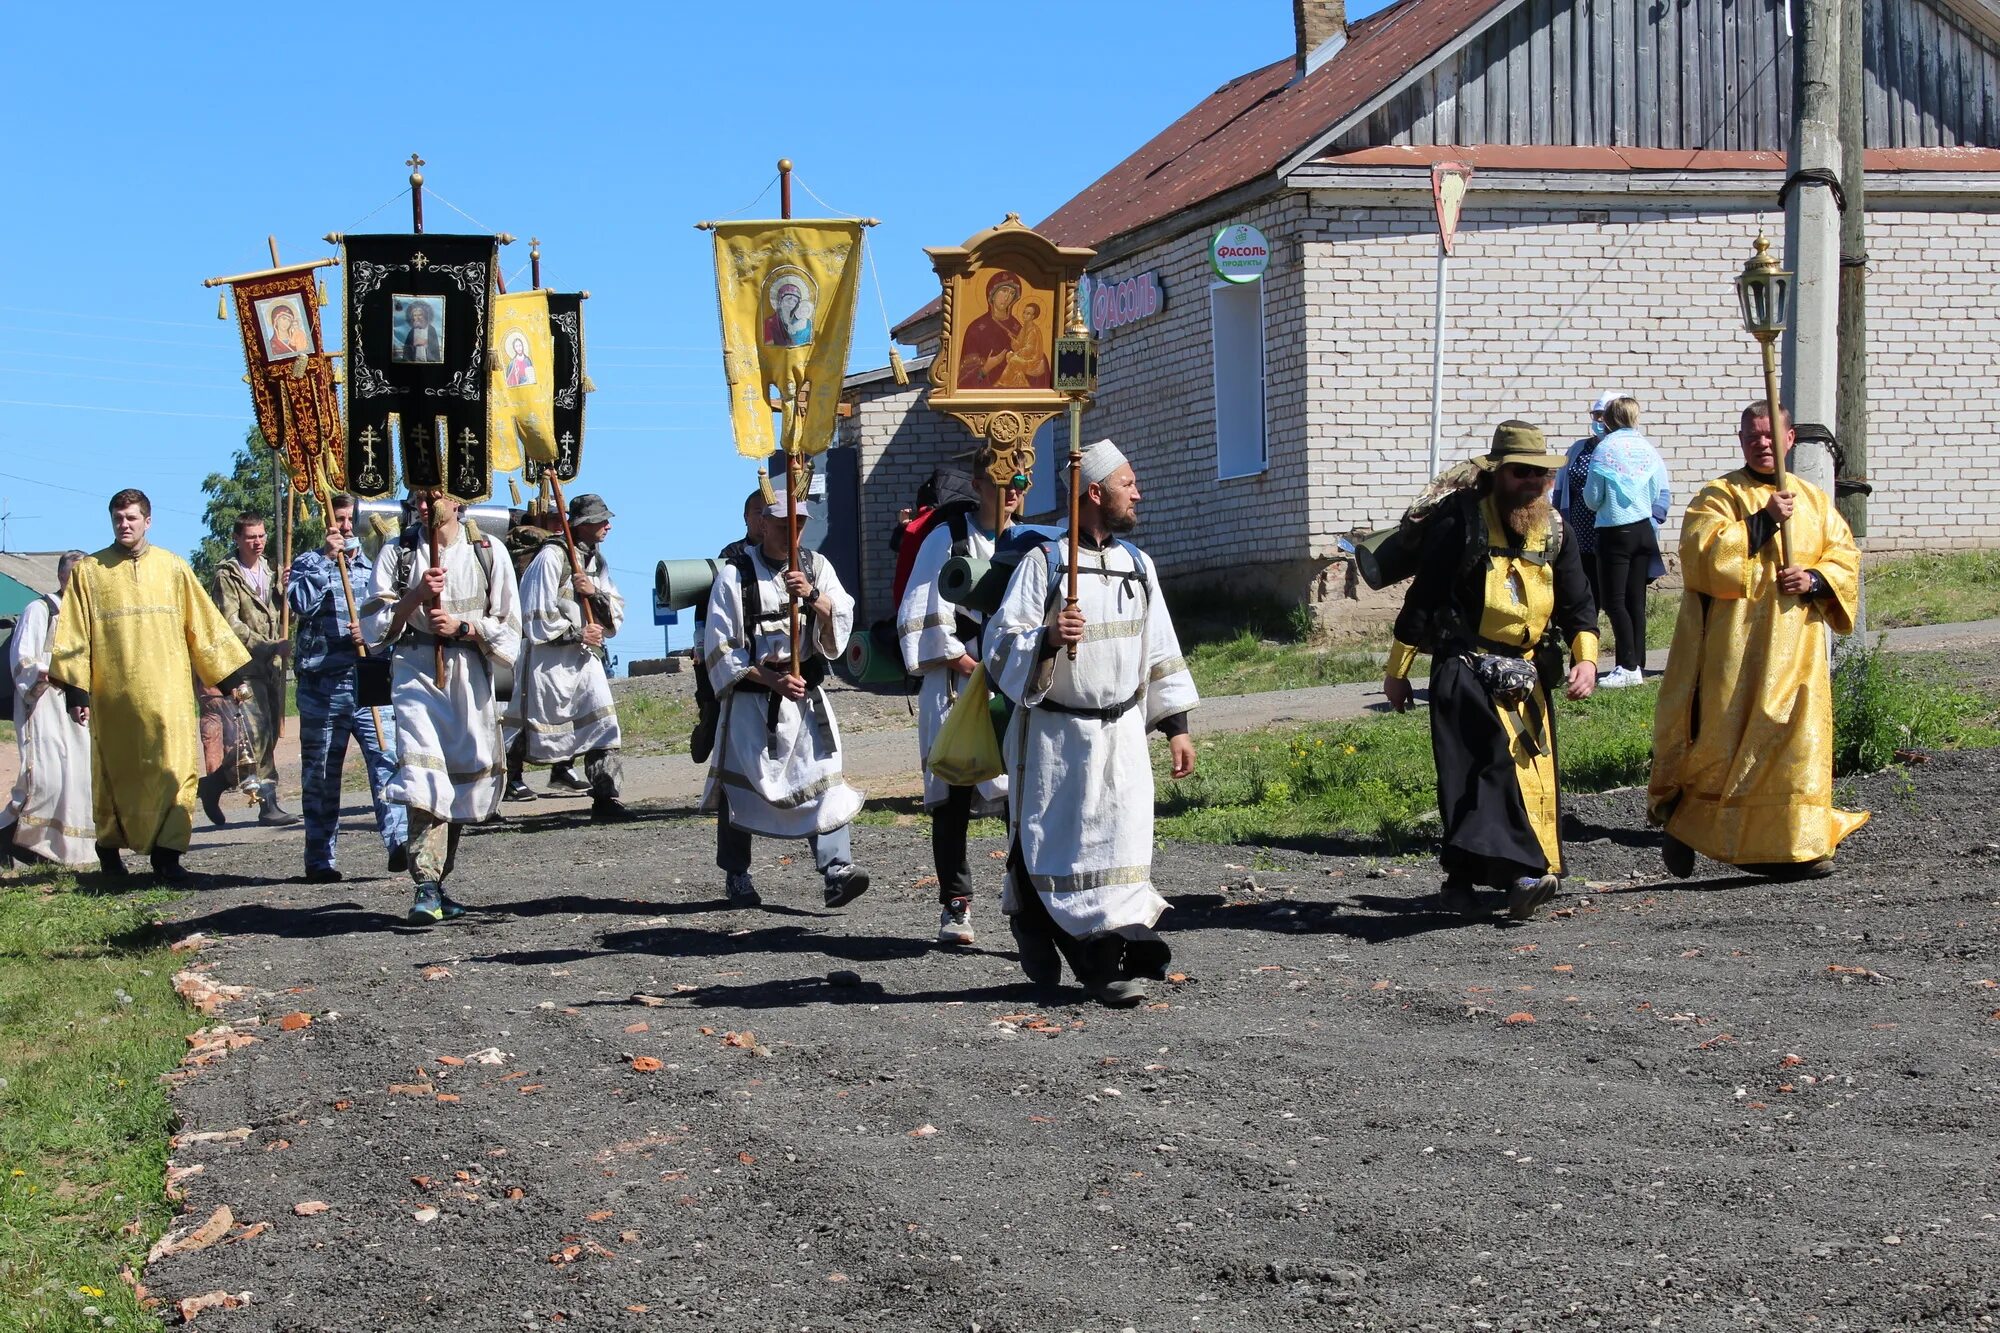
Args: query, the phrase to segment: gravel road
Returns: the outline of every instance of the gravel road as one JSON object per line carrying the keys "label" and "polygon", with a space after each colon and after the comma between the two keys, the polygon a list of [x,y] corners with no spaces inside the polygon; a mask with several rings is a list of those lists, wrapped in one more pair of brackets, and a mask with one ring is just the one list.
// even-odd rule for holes
{"label": "gravel road", "polygon": [[857,828],[856,848],[878,887],[843,913],[822,914],[806,858],[759,843],[763,911],[727,910],[711,865],[711,824],[676,808],[609,830],[542,813],[468,838],[458,891],[485,911],[452,928],[406,929],[399,878],[302,887],[289,841],[248,839],[189,861],[210,876],[175,928],[210,940],[190,961],[216,983],[252,988],[208,1020],[257,1039],[190,1071],[177,1089],[188,1228],[229,1207],[232,1239],[162,1259],[145,1278],[168,1303],[214,1290],[251,1293],[249,1305],[199,1315],[226,1333],[413,1329],[1062,1330],[1984,1328],[1999,1316],[2000,854],[1993,817],[2000,752],[1970,752],[1852,784],[1850,799],[1878,812],[1820,884],[1768,885],[1704,863],[1705,878],[1663,884],[1636,791],[1572,801],[1572,891],[1529,926],[1460,922],[1430,913],[1431,867],[1354,858],[1337,845],[1257,849],[1167,844],[1157,859],[1180,974],[1150,1008],[1109,1013],[1072,990],[1048,1007],[1021,983],[992,894],[978,903],[979,948],[954,954],[929,945],[935,911],[923,829]]}

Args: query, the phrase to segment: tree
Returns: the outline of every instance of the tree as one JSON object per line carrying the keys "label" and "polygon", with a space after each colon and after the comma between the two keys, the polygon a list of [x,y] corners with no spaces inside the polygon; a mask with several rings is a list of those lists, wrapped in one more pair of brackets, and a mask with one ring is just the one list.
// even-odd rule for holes
{"label": "tree", "polygon": [[[209,498],[203,514],[208,533],[189,557],[196,575],[207,583],[220,563],[234,554],[233,525],[239,514],[254,513],[264,516],[272,539],[266,555],[274,568],[282,562],[281,532],[274,512],[282,497],[274,488],[283,470],[275,453],[265,446],[260,430],[253,426],[235,451],[230,474],[210,473],[200,487]],[[294,553],[315,549],[324,543],[324,520],[313,503],[304,500],[297,506],[292,548]]]}

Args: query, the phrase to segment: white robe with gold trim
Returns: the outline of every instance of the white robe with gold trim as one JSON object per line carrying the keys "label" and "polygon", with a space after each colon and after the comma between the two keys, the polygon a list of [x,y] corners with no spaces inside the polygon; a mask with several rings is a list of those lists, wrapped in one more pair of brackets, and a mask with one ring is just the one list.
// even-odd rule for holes
{"label": "white robe with gold trim", "polygon": [[[1043,654],[1044,627],[1061,608],[1065,587],[1057,585],[1051,602],[1051,577],[1067,539],[1023,557],[988,631],[987,666],[998,687],[1017,704],[1004,750],[1012,785],[1012,825],[1029,877],[1054,920],[1072,937],[1084,938],[1109,932],[1144,939],[1168,905],[1152,885],[1154,780],[1147,736],[1153,725],[1200,702],[1148,556],[1121,542],[1084,550],[1078,602],[1086,620],[1085,638],[1073,663],[1062,649]],[[1114,720],[1068,715],[1044,706],[1051,702],[1077,708],[1112,709],[1138,699]],[[1012,912],[1019,889],[1010,876],[1002,909]],[[1135,580],[1117,577],[1143,568],[1148,592]]]}
{"label": "white robe with gold trim", "polygon": [[[748,625],[736,566],[725,563],[711,588],[701,654],[720,705],[720,724],[700,808],[714,813],[726,799],[731,823],[752,833],[787,839],[829,833],[849,823],[863,805],[864,795],[844,780],[838,725],[823,687],[811,689],[802,702],[739,686],[755,664],[789,663],[790,647],[788,601],[781,575],[758,549],[749,553],[758,583],[759,623]],[[831,619],[801,615],[813,626],[805,656],[835,661],[843,652],[852,629],[854,603],[829,562],[813,553],[803,552],[810,575],[834,607]]]}
{"label": "white robe with gold trim", "polygon": [[[933,810],[948,801],[948,785],[930,773],[928,755],[956,699],[963,679],[947,665],[965,653],[979,658],[978,644],[968,645],[956,634],[957,619],[961,614],[975,622],[983,620],[981,613],[961,608],[943,598],[937,584],[944,565],[951,558],[952,534],[948,523],[939,523],[925,538],[913,563],[897,619],[897,633],[905,671],[922,679],[917,715],[920,756],[924,777],[924,808]],[[977,785],[972,814],[979,816],[998,815],[1004,808],[1008,781],[1004,774]],[[968,557],[990,560],[996,542],[967,516]]]}
{"label": "white robe with gold trim", "polygon": [[[503,731],[509,746],[524,729],[527,737],[526,759],[535,763],[555,763],[597,750],[617,750],[623,740],[602,657],[582,644],[583,619],[575,596],[568,554],[562,543],[549,543],[536,554],[519,582],[523,648]],[[579,557],[598,594],[593,600],[594,616],[608,603],[609,623],[600,620],[607,640],[617,633],[624,617],[624,602],[600,553],[579,548]]]}
{"label": "white robe with gold trim", "polygon": [[96,865],[92,803],[90,732],[70,718],[62,689],[46,681],[53,622],[48,602],[38,596],[19,616],[5,665],[15,685],[13,720],[20,757],[19,775],[7,805],[0,809],[0,842],[11,836],[17,848],[68,866]]}
{"label": "white robe with gold trim", "polygon": [[[521,635],[516,583],[511,560],[502,544],[490,541],[487,552],[492,571],[491,590],[476,547],[463,535],[438,553],[446,575],[444,609],[475,626],[476,640],[447,644],[448,678],[444,690],[437,685],[434,640],[406,631],[393,648],[393,711],[399,747],[399,767],[381,797],[452,823],[478,823],[493,814],[503,793],[505,765],[493,671],[495,664],[511,665],[519,650]],[[367,603],[361,608],[370,648],[379,648],[404,586],[419,582],[430,565],[428,542],[417,542],[407,582],[399,587],[399,549],[385,545],[372,570]],[[421,609],[411,620],[427,624]]]}

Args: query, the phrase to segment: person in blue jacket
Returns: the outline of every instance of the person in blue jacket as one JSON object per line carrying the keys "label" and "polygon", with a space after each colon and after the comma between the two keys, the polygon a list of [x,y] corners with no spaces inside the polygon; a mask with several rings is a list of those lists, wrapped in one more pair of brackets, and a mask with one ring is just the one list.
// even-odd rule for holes
{"label": "person in blue jacket", "polygon": [[1646,652],[1646,595],[1648,584],[1664,572],[1657,526],[1666,519],[1671,497],[1668,475],[1659,452],[1639,431],[1639,405],[1630,397],[1618,397],[1604,407],[1604,420],[1608,429],[1592,456],[1582,498],[1595,514],[1599,594],[1612,625],[1616,667],[1598,683],[1602,689],[1642,685]]}

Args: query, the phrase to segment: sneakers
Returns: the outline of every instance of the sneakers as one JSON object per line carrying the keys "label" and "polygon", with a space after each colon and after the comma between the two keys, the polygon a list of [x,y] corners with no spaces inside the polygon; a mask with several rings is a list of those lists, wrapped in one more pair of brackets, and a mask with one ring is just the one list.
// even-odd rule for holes
{"label": "sneakers", "polygon": [[444,892],[441,885],[430,881],[416,886],[414,898],[408,913],[408,919],[412,924],[421,925],[435,924],[463,916],[467,909]]}
{"label": "sneakers", "polygon": [[1664,839],[1662,850],[1663,863],[1667,872],[1676,878],[1687,879],[1693,874],[1695,866],[1695,854],[1692,848],[1669,833]]}
{"label": "sneakers", "polygon": [[1556,895],[1559,885],[1559,879],[1552,874],[1539,877],[1523,877],[1515,881],[1508,894],[1508,914],[1515,921],[1531,920],[1542,907]]}
{"label": "sneakers", "polygon": [[577,776],[569,765],[558,765],[550,770],[546,789],[552,793],[588,793],[591,789],[591,783],[585,778]]}
{"label": "sneakers", "polygon": [[937,943],[954,946],[972,946],[975,941],[974,930],[970,919],[971,899],[967,897],[957,897],[952,899],[941,908],[937,937]]}
{"label": "sneakers", "polygon": [[409,859],[407,847],[399,845],[388,853],[386,868],[389,873],[406,873],[409,868]]}
{"label": "sneakers", "polygon": [[725,882],[725,891],[732,906],[742,908],[756,907],[761,905],[761,897],[755,886],[751,874],[745,873],[728,873]]}
{"label": "sneakers", "polygon": [[304,872],[303,881],[308,884],[323,884],[338,883],[344,881],[344,875],[336,867],[311,867]]}
{"label": "sneakers", "polygon": [[523,781],[517,778],[508,778],[503,795],[503,800],[510,802],[530,802],[538,799],[537,794]]}
{"label": "sneakers", "polygon": [[833,909],[843,907],[865,893],[871,882],[869,873],[850,864],[831,867],[825,874],[825,885],[823,895],[823,903],[826,908]]}
{"label": "sneakers", "polygon": [[1455,876],[1446,878],[1439,890],[1439,906],[1442,911],[1461,916],[1474,916],[1480,913],[1480,906],[1474,885],[1467,880]]}
{"label": "sneakers", "polygon": [[1643,670],[1615,667],[1612,671],[1600,678],[1596,686],[1601,689],[1612,689],[1638,687],[1644,684]]}

